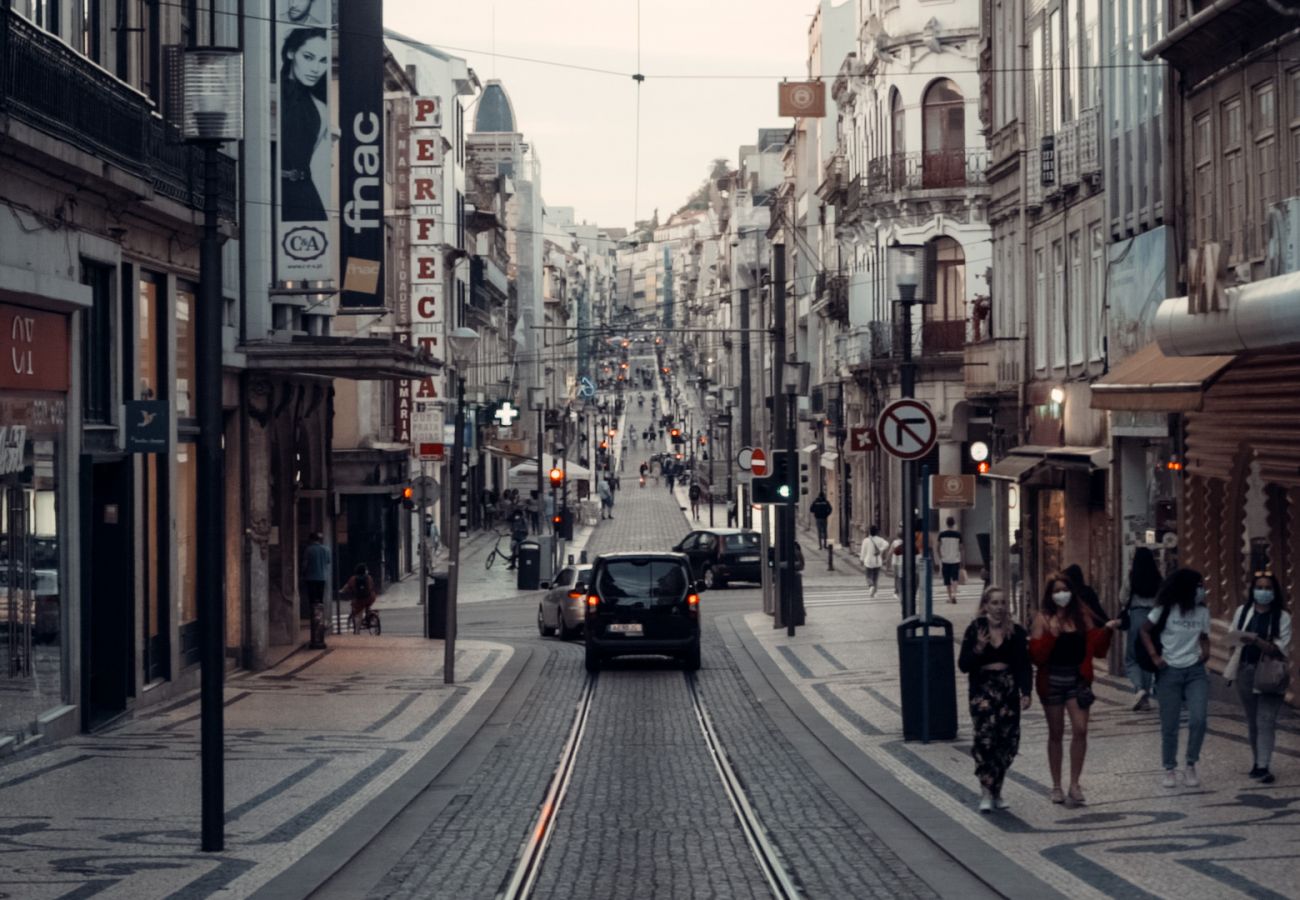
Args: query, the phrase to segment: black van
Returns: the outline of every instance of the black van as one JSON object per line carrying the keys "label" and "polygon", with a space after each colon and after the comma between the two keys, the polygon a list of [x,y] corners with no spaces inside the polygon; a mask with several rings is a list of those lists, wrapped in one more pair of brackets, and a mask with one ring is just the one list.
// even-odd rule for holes
{"label": "black van", "polygon": [[664,655],[679,658],[688,671],[698,670],[700,663],[699,595],[704,585],[693,580],[689,560],[684,554],[623,552],[600,555],[594,562],[589,583],[582,586],[586,593],[584,628],[587,670],[593,672],[599,669],[602,660],[621,655]]}

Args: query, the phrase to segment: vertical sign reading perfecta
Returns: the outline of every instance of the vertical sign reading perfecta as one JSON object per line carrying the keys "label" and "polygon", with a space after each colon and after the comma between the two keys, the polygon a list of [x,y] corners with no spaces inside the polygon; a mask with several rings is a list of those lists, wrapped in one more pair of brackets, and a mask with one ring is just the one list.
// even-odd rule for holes
{"label": "vertical sign reading perfecta", "polygon": [[[446,327],[442,250],[442,194],[443,188],[442,103],[439,97],[414,97],[411,102],[409,161],[410,197],[410,251],[409,292],[411,335],[416,348],[442,359],[441,343]],[[442,425],[443,376],[435,375],[413,382],[411,438],[414,443],[440,440]]]}
{"label": "vertical sign reading perfecta", "polygon": [[278,114],[279,190],[277,213],[276,279],[280,282],[326,282],[334,278],[334,231],[329,222],[334,205],[331,153],[329,87],[331,64],[331,38],[332,0],[275,0],[278,83],[273,86]]}
{"label": "vertical sign reading perfecta", "polygon": [[340,198],[339,244],[342,258],[343,282],[338,311],[357,312],[385,307],[382,262],[384,257],[383,116],[384,53],[382,27],[383,0],[346,0],[339,8]]}

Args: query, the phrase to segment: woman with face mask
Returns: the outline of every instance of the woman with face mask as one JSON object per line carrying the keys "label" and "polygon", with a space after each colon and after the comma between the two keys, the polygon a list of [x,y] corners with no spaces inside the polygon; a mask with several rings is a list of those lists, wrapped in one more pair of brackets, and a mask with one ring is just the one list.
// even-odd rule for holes
{"label": "woman with face mask", "polygon": [[1275,741],[1276,720],[1284,698],[1283,693],[1264,693],[1256,690],[1255,670],[1263,658],[1287,660],[1291,643],[1291,618],[1286,610],[1281,584],[1271,571],[1255,571],[1247,588],[1246,601],[1233,615],[1229,637],[1237,640],[1239,645],[1225,670],[1225,677],[1234,682],[1246,717],[1253,762],[1249,777],[1271,785],[1275,779],[1269,768]]}
{"label": "woman with face mask", "polygon": [[1205,589],[1201,573],[1182,567],[1165,579],[1156,597],[1156,603],[1142,627],[1140,637],[1157,668],[1155,692],[1159,707],[1162,741],[1163,787],[1178,787],[1177,756],[1181,710],[1186,707],[1188,714],[1188,735],[1185,760],[1184,785],[1197,788],[1201,783],[1196,769],[1206,730],[1208,702],[1208,680],[1204,664],[1209,656],[1210,613],[1205,604]]}
{"label": "woman with face mask", "polygon": [[1020,736],[1020,713],[1030,707],[1032,676],[1025,629],[1011,620],[1008,599],[1000,587],[990,585],[983,593],[978,614],[965,631],[957,666],[969,675],[969,702],[973,728],[972,753],[982,790],[979,810],[985,813],[1009,807],[1001,795],[1005,776],[1018,751]]}
{"label": "woman with face mask", "polygon": [[[1094,658],[1103,658],[1109,650],[1112,631],[1120,626],[1119,620],[1101,622],[1077,594],[1070,579],[1060,572],[1047,578],[1041,607],[1032,622],[1029,650],[1031,658],[1037,666],[1036,687],[1048,724],[1048,759],[1053,783],[1051,801],[1072,808],[1086,803],[1079,782],[1086,753],[1089,710],[1095,699],[1092,689]],[[1061,782],[1065,719],[1068,714],[1071,727],[1070,764],[1070,784],[1068,794],[1062,791]]]}

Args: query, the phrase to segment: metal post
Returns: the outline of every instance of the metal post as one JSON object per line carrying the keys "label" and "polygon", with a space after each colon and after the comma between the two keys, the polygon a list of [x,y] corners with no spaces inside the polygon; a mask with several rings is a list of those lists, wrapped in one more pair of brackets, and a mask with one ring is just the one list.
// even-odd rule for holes
{"label": "metal post", "polygon": [[[727,486],[726,491],[729,510],[731,503],[736,502],[739,508],[738,502],[735,496],[735,488],[733,482],[734,455],[732,434],[733,430],[732,407],[728,406],[726,449],[726,456],[725,461],[727,476]],[[731,528],[732,524],[729,516],[727,525]],[[739,517],[736,524],[740,524]]]}
{"label": "metal post", "polygon": [[[930,680],[929,657],[929,638],[932,610],[933,568],[930,561],[930,550],[928,536],[928,528],[923,534],[923,558],[926,570],[925,613],[922,625],[922,671],[921,678],[922,700],[922,743],[928,743],[930,738]],[[923,466],[921,486],[923,514],[928,514],[929,500],[929,489],[928,466]]]}
{"label": "metal post", "polygon": [[[901,467],[905,544],[903,558],[903,614],[905,618],[916,614],[916,584],[915,550],[916,532],[915,499],[915,463],[911,460],[904,460]],[[902,355],[900,366],[901,389],[903,398],[914,398],[916,373],[912,350],[912,312],[916,289],[915,285],[899,285],[900,298]]]}
{"label": "metal post", "polygon": [[[798,582],[795,566],[795,502],[790,502],[778,506],[778,521],[781,526],[782,553],[784,565],[781,576],[782,600],[788,612],[786,620],[787,636],[795,636],[797,605],[796,589]],[[796,490],[799,483],[797,444],[797,414],[796,407],[797,395],[792,391],[788,396],[789,409],[787,418],[786,447],[788,458],[794,467],[792,478]]]}
{"label": "metal post", "polygon": [[[786,407],[781,401],[784,390],[783,380],[786,351],[785,264],[783,243],[772,244],[773,293],[772,338],[773,345],[772,364],[772,437],[771,446],[776,447],[786,433]],[[775,519],[776,539],[776,582],[779,601],[782,611],[782,621],[786,624],[789,634],[793,634],[792,617],[785,612],[790,595],[785,565],[787,549],[786,535],[787,519],[784,505],[777,505]]]}
{"label": "metal post", "polygon": [[196,578],[196,600],[200,629],[201,695],[200,722],[201,752],[201,850],[218,853],[224,849],[224,745],[223,690],[225,658],[224,595],[225,556],[222,379],[222,329],[223,315],[221,241],[219,231],[219,142],[207,141],[202,144],[204,163],[204,223],[200,249],[200,301],[197,313],[196,382],[200,433],[197,446],[197,487],[196,491],[198,556]]}
{"label": "metal post", "polygon": [[452,454],[450,481],[452,500],[452,512],[455,517],[454,525],[451,529],[451,542],[449,546],[448,585],[446,596],[444,658],[444,684],[455,684],[455,646],[457,626],[456,614],[457,610],[461,538],[459,521],[463,490],[462,470],[464,453],[465,403],[465,378],[461,372],[456,372],[457,402],[454,424],[455,431]]}
{"label": "metal post", "polygon": [[543,455],[543,448],[545,429],[544,417],[545,409],[545,404],[538,408],[537,461],[537,471],[536,475],[537,491],[537,505],[541,506],[544,496]]}
{"label": "metal post", "polygon": [[707,426],[707,445],[709,449],[709,526],[714,528],[714,491],[715,487],[714,460],[715,458],[713,420],[710,416]]}
{"label": "metal post", "polygon": [[428,479],[425,460],[421,457],[419,466],[420,472],[420,483],[417,519],[419,531],[419,539],[418,544],[420,556],[418,602],[425,605],[425,636],[432,634],[432,605],[426,602],[428,579],[428,558],[429,554],[428,541],[428,529],[425,523],[426,510],[428,509]]}
{"label": "metal post", "polygon": [[[742,447],[753,447],[752,417],[751,364],[750,333],[750,293],[748,289],[740,289],[740,385],[741,401],[740,406]],[[745,491],[747,500],[743,505],[741,523],[743,528],[752,528],[752,504],[747,501],[751,499],[748,486]],[[728,458],[732,460],[732,453],[729,447]]]}

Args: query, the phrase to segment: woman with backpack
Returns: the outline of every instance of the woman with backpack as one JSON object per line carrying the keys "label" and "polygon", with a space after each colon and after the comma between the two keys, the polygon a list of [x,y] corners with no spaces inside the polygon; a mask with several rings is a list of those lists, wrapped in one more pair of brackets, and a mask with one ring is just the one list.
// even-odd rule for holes
{"label": "woman with backpack", "polygon": [[1138,664],[1137,648],[1143,623],[1148,619],[1161,584],[1161,576],[1152,551],[1145,547],[1138,547],[1134,553],[1129,575],[1129,595],[1124,614],[1121,618],[1121,629],[1126,632],[1126,640],[1124,664],[1126,675],[1132,684],[1136,697],[1132,708],[1136,711],[1150,709],[1150,696],[1154,683],[1153,674]]}
{"label": "woman with backpack", "polygon": [[1167,578],[1157,594],[1156,602],[1141,630],[1140,638],[1156,670],[1156,694],[1160,714],[1164,776],[1161,784],[1168,789],[1178,787],[1177,758],[1180,714],[1185,705],[1188,715],[1188,735],[1185,760],[1184,785],[1197,788],[1201,783],[1196,769],[1207,726],[1209,684],[1205,667],[1210,651],[1210,615],[1205,603],[1205,589],[1201,573],[1188,568],[1179,568]]}
{"label": "woman with backpack", "polygon": [[[1029,649],[1031,658],[1037,667],[1036,686],[1048,724],[1048,761],[1053,784],[1050,800],[1073,808],[1086,803],[1079,782],[1086,753],[1089,711],[1095,699],[1092,687],[1094,658],[1104,658],[1109,650],[1112,630],[1118,628],[1119,620],[1099,621],[1075,590],[1071,581],[1063,573],[1055,573],[1047,578],[1041,606],[1032,623]],[[1071,725],[1070,766],[1070,784],[1068,793],[1063,793],[1061,787],[1064,728],[1067,714]]]}
{"label": "woman with backpack", "polygon": [[1291,637],[1291,618],[1286,610],[1281,584],[1271,571],[1255,571],[1248,587],[1247,600],[1233,615],[1229,637],[1239,643],[1224,671],[1225,678],[1235,682],[1247,721],[1253,764],[1248,776],[1265,784],[1272,784],[1276,778],[1269,769],[1275,740],[1276,721],[1289,680],[1287,672]]}

